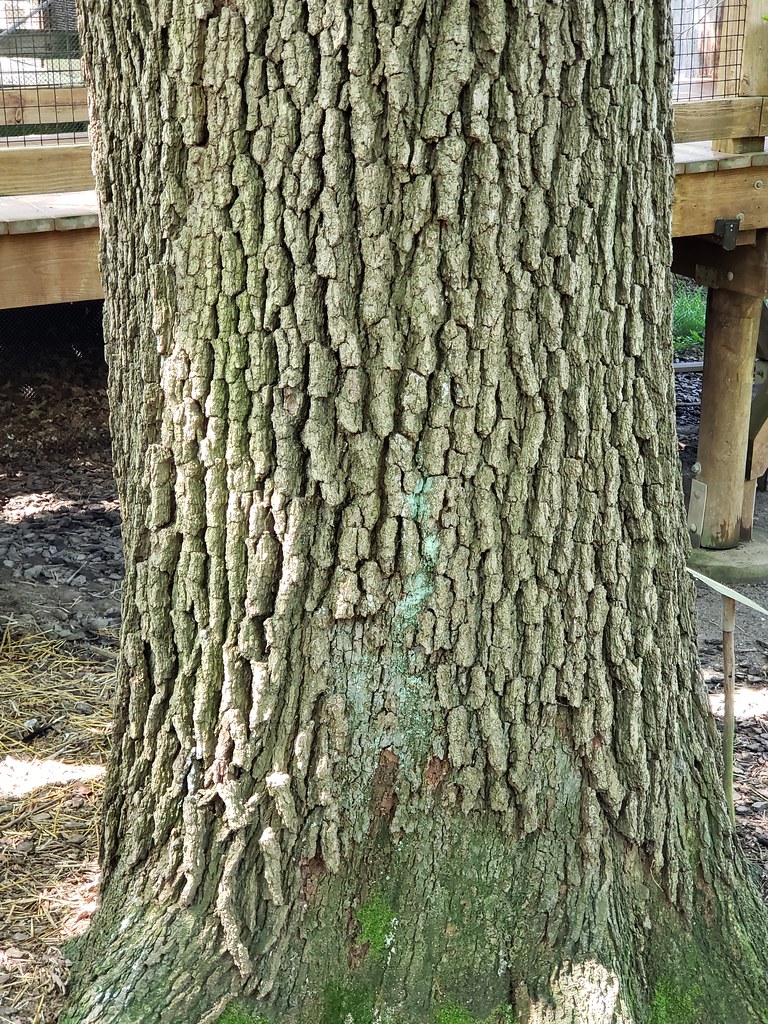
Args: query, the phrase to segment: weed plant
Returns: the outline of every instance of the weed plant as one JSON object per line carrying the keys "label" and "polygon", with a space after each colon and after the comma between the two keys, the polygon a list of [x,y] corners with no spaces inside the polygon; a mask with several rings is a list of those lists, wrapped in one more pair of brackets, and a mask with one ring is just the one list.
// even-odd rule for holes
{"label": "weed plant", "polygon": [[676,355],[689,353],[694,350],[703,348],[706,312],[706,289],[687,279],[675,277],[673,323],[673,332],[674,348]]}

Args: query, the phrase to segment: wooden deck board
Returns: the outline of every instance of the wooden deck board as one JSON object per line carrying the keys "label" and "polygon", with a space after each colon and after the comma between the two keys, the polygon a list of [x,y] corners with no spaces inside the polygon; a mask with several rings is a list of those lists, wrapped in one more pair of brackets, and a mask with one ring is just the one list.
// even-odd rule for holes
{"label": "wooden deck board", "polygon": [[727,154],[712,149],[711,143],[677,143],[674,148],[675,164],[675,190],[672,212],[672,237],[682,237],[712,234],[716,219],[741,217],[741,230],[750,231],[768,228],[768,146],[761,152],[738,154]]}
{"label": "wooden deck board", "polygon": [[704,173],[716,170],[720,171],[724,170],[741,169],[765,164],[768,160],[768,147],[761,152],[737,154],[724,153],[713,149],[710,142],[674,144],[675,175]]}
{"label": "wooden deck board", "polygon": [[97,298],[103,297],[98,270],[98,210],[95,190],[0,197],[0,235],[5,236],[0,243],[0,309]]}
{"label": "wooden deck board", "polygon": [[78,230],[34,232],[22,234],[9,234],[0,240],[0,309],[94,299],[103,297],[98,268],[99,231],[97,227]]}
{"label": "wooden deck board", "polygon": [[80,192],[4,197],[0,197],[0,223],[5,225],[7,234],[23,234],[48,231],[56,231],[98,227],[98,215],[95,191]]}

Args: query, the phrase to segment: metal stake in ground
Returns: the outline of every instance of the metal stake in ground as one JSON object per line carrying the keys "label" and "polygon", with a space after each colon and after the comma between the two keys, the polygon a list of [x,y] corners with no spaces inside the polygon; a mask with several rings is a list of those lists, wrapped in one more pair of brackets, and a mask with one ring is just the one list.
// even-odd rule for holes
{"label": "metal stake in ground", "polygon": [[723,783],[731,820],[735,825],[735,811],[733,787],[735,716],[735,660],[734,637],[736,610],[736,601],[732,598],[724,595],[722,612],[724,713],[723,718]]}
{"label": "metal stake in ground", "polygon": [[733,761],[735,722],[735,663],[734,638],[736,607],[737,602],[746,606],[763,615],[768,616],[768,610],[754,601],[717,580],[703,574],[688,565],[688,572],[695,578],[720,594],[723,599],[722,626],[723,634],[723,673],[724,693],[723,750],[724,764],[723,779],[725,794],[728,801],[731,820],[735,825],[735,810],[733,794]]}

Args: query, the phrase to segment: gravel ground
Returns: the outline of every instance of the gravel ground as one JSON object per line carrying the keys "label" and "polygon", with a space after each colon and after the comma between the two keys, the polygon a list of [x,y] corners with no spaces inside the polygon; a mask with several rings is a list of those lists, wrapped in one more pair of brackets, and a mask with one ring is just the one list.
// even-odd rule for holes
{"label": "gravel ground", "polygon": [[70,360],[64,364],[24,374],[23,388],[15,381],[0,385],[0,610],[19,632],[41,630],[63,639],[95,642],[107,631],[113,635],[119,624],[119,592],[122,570],[119,512],[112,472],[104,367],[98,364]]}

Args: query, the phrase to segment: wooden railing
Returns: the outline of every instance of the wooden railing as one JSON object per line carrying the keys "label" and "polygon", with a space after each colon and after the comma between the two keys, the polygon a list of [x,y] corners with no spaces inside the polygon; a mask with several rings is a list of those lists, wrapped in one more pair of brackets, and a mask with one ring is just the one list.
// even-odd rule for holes
{"label": "wooden railing", "polygon": [[5,88],[0,91],[0,126],[29,126],[67,124],[74,122],[88,122],[89,113],[87,92],[85,86],[57,86],[58,87],[22,88]]}
{"label": "wooden railing", "polygon": [[677,103],[674,107],[674,130],[675,142],[682,143],[717,140],[727,140],[768,135],[768,83],[766,83],[766,95]]}

